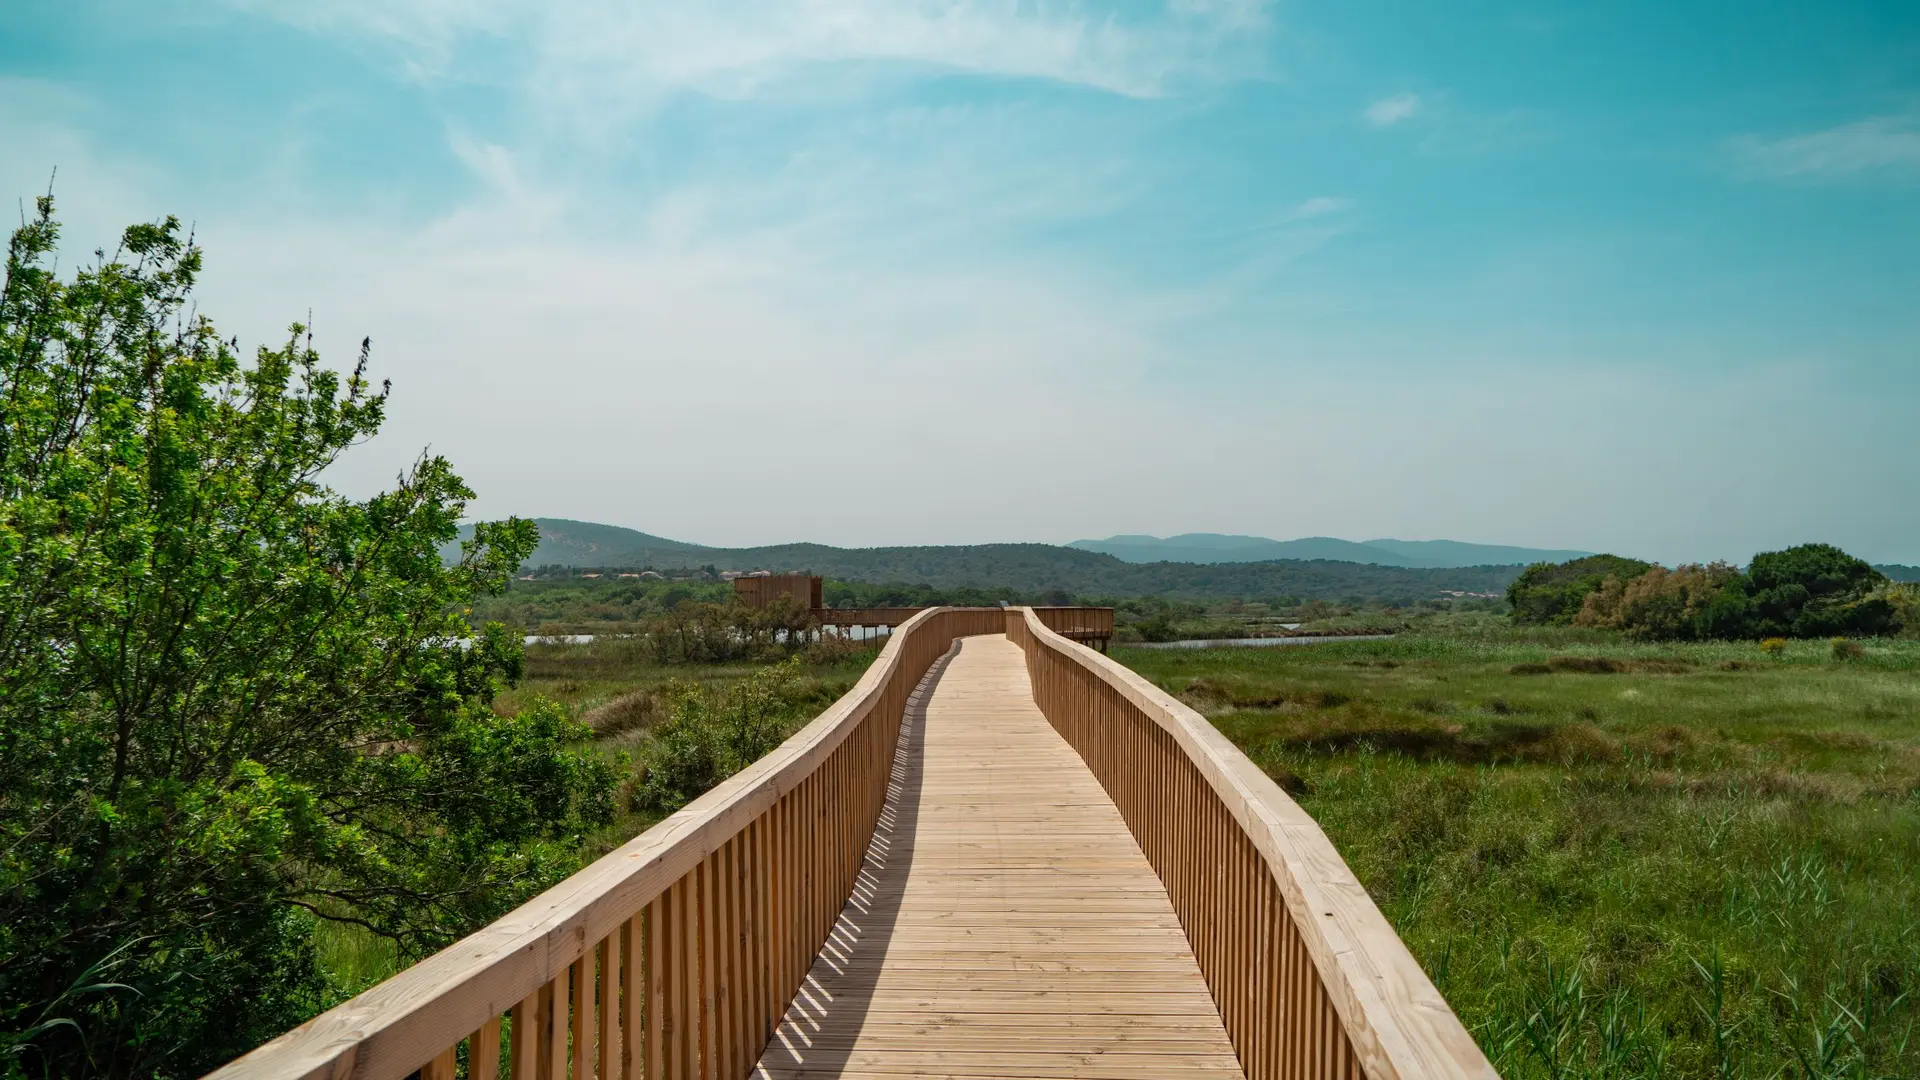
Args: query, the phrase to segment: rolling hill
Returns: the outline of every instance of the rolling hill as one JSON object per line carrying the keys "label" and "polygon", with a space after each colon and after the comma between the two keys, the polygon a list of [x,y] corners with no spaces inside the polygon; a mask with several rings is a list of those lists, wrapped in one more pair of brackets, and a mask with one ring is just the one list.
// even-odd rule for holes
{"label": "rolling hill", "polygon": [[837,580],[878,584],[922,584],[938,588],[1012,589],[1022,594],[1057,592],[1079,597],[1155,595],[1202,598],[1296,597],[1409,603],[1448,593],[1498,593],[1519,573],[1519,565],[1442,568],[1392,566],[1322,558],[1214,562],[1129,562],[1108,553],[1036,543],[848,548],[806,543],[745,548],[706,547],[598,523],[536,518],[542,539],[527,567],[681,570],[689,569],[807,571]]}
{"label": "rolling hill", "polygon": [[1334,560],[1387,566],[1441,568],[1498,565],[1520,565],[1540,561],[1558,562],[1585,556],[1590,552],[1476,544],[1447,540],[1413,541],[1382,539],[1358,542],[1329,537],[1312,537],[1281,541],[1261,537],[1191,532],[1165,538],[1141,535],[1117,535],[1101,540],[1075,540],[1069,547],[1109,554],[1128,562],[1237,563],[1279,559]]}

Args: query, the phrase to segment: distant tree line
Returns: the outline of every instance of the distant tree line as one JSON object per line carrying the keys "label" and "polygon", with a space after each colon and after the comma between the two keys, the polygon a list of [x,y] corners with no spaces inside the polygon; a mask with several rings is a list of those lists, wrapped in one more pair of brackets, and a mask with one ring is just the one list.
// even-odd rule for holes
{"label": "distant tree line", "polygon": [[1757,554],[1744,570],[1724,563],[1692,564],[1671,568],[1605,554],[1557,564],[1541,563],[1528,567],[1506,591],[1514,620],[1521,624],[1566,625],[1620,630],[1633,637],[1651,640],[1806,638],[1920,633],[1920,586],[1893,581],[1880,570],[1834,546],[1817,543]]}

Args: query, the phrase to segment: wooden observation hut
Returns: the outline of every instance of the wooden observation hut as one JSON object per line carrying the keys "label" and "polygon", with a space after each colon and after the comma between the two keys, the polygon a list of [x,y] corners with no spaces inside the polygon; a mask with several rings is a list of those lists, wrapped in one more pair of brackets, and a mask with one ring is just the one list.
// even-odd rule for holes
{"label": "wooden observation hut", "polygon": [[812,610],[823,609],[823,578],[803,573],[744,576],[734,579],[735,598],[748,607],[763,608],[772,606],[778,597],[788,597],[797,608]]}

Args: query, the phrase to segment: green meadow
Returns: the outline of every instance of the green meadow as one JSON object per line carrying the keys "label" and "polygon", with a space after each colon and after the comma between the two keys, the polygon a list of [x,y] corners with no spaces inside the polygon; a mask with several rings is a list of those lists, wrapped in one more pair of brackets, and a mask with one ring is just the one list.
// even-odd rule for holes
{"label": "green meadow", "polygon": [[1867,641],[1861,651],[1796,641],[1770,653],[1754,643],[1633,644],[1603,632],[1545,628],[1519,630],[1492,616],[1379,641],[1203,650],[1116,649],[1114,656],[1204,713],[1315,816],[1506,1078],[1625,1078],[1910,1077],[1920,1074],[1920,641]]}

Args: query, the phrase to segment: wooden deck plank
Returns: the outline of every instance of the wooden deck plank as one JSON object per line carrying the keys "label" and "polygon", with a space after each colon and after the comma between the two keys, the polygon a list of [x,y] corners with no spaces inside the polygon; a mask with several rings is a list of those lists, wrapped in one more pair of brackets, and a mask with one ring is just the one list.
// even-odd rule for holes
{"label": "wooden deck plank", "polygon": [[1097,781],[1034,706],[1022,652],[1004,637],[966,637],[903,730],[887,807],[855,893],[754,1071],[767,1080],[870,1077],[1039,1078],[1132,1080],[1243,1075],[1165,890]]}

